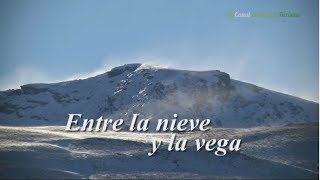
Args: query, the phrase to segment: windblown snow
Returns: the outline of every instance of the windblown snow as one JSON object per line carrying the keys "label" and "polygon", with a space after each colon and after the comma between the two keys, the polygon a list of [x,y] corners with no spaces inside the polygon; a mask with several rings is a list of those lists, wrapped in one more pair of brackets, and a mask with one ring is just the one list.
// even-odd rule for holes
{"label": "windblown snow", "polygon": [[[319,140],[318,128],[319,112],[317,103],[269,90],[247,83],[231,79],[228,74],[217,70],[209,71],[188,71],[136,63],[116,67],[105,73],[91,78],[48,84],[27,84],[18,89],[0,92],[0,178],[90,178],[94,179],[117,178],[162,178],[188,179],[203,178],[225,178],[229,179],[242,178],[318,178]],[[162,139],[165,144],[169,142],[172,133],[145,132],[141,133],[125,131],[119,132],[64,132],[69,113],[82,115],[88,118],[97,118],[102,116],[106,118],[130,120],[133,114],[139,114],[141,118],[149,118],[153,120],[160,118],[171,118],[175,113],[182,117],[188,118],[211,119],[211,128],[204,132],[200,131],[177,133],[177,136],[193,140],[199,138],[242,138],[241,153],[231,153],[223,157],[217,157],[206,151],[196,152],[193,147],[184,152],[168,152],[163,145],[154,156],[148,157],[147,153],[151,148],[151,139]],[[156,120],[150,125],[155,126]],[[125,122],[126,127],[131,122]],[[190,142],[191,147],[196,145]]]}
{"label": "windblown snow", "polygon": [[130,119],[131,114],[138,113],[143,118],[169,118],[176,112],[182,117],[195,118],[210,118],[214,127],[252,127],[284,125],[294,123],[318,122],[318,104],[295,97],[268,90],[254,85],[231,79],[227,73],[216,71],[189,71],[163,68],[156,66],[137,64],[128,64],[114,68],[110,71],[92,78],[51,84],[32,84],[24,85],[19,89],[0,92],[0,125],[65,125],[68,113],[79,113],[91,118],[96,118],[103,116],[110,118],[119,118]]}

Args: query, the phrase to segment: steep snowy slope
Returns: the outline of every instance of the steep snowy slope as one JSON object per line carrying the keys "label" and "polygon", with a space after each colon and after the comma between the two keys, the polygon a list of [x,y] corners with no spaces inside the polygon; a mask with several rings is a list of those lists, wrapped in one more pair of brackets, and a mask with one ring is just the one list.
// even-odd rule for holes
{"label": "steep snowy slope", "polygon": [[49,84],[30,84],[21,86],[21,89],[0,92],[0,125],[65,125],[68,113],[80,113],[87,118],[97,118],[102,115],[106,118],[117,118],[129,119],[133,113],[139,113],[141,118],[173,118],[172,114],[176,113],[182,118],[210,118],[214,127],[247,127],[283,125],[292,123],[313,122],[318,122],[318,104],[295,97],[279,93],[258,87],[254,85],[230,79],[228,74],[218,71],[190,71],[171,69],[138,64],[130,64],[114,68],[110,71],[92,78]]}

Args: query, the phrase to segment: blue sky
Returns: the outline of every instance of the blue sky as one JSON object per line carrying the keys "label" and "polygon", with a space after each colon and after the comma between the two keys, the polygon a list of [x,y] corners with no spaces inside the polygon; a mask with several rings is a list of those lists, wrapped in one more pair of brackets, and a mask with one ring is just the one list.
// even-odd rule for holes
{"label": "blue sky", "polygon": [[[119,0],[93,1],[57,0],[53,1],[43,0],[8,1],[2,0],[0,4],[0,89],[16,88],[23,84],[38,82],[54,82],[67,79],[88,77],[106,71],[113,66],[134,62],[160,64],[177,68],[199,70],[219,69],[230,74],[232,78],[255,84],[260,86],[311,100],[318,101],[318,70],[319,66],[318,47],[318,1],[292,0],[261,0],[253,1],[249,0],[227,1],[202,0],[198,1],[170,0],[153,1],[145,0]],[[294,12],[302,15],[298,18],[226,18],[225,13],[238,11],[243,12]]]}

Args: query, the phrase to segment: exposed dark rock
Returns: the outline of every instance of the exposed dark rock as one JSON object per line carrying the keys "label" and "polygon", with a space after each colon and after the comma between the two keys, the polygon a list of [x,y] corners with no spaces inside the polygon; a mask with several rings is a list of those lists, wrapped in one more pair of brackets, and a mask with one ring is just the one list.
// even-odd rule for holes
{"label": "exposed dark rock", "polygon": [[119,75],[125,72],[126,71],[130,72],[134,71],[142,65],[139,63],[135,63],[133,64],[127,64],[122,66],[116,67],[112,69],[110,70],[112,71],[107,72],[108,77],[114,77]]}
{"label": "exposed dark rock", "polygon": [[42,87],[36,87],[36,86],[32,84],[29,84],[21,86],[21,89],[23,94],[39,94],[39,93],[48,91],[48,88]]}

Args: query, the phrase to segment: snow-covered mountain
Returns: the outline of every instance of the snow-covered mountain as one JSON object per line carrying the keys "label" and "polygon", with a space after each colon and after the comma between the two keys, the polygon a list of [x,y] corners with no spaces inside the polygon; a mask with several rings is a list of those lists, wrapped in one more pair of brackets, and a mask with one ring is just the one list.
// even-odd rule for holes
{"label": "snow-covered mountain", "polygon": [[116,119],[120,118],[130,119],[133,113],[138,113],[143,118],[151,118],[155,120],[159,118],[173,118],[173,114],[177,113],[180,118],[210,118],[214,127],[241,127],[274,126],[294,123],[317,122],[319,118],[318,109],[318,103],[311,102],[306,100],[262,88],[254,85],[231,79],[227,73],[216,71],[193,71],[170,69],[147,65],[138,64],[129,64],[114,68],[106,73],[87,79],[48,84],[29,84],[21,86],[21,89],[9,90],[0,92],[0,125],[65,125],[67,121],[67,115],[71,113],[78,113],[83,114],[84,118],[97,118],[101,116]]}
{"label": "snow-covered mountain", "polygon": [[[92,78],[49,84],[27,84],[18,89],[0,92],[0,178],[68,178],[88,178],[92,179],[119,178],[135,178],[140,179],[167,178],[240,179],[263,179],[268,178],[278,179],[289,178],[314,179],[319,176],[318,166],[319,162],[318,104],[313,102],[258,87],[254,85],[230,79],[229,74],[218,71],[192,71],[169,69],[139,64],[130,64],[114,68],[110,71]],[[211,119],[212,125],[208,131],[181,132],[176,134],[178,138],[185,138],[189,140],[187,151],[182,152],[168,151],[167,146],[173,133],[125,132],[64,132],[69,113],[80,113],[85,118],[96,118],[100,117],[127,120],[125,124],[129,124],[133,113],[138,113],[143,118],[150,118],[154,121],[149,126],[153,126],[158,118],[172,119],[174,113],[178,113],[179,119],[188,118]],[[223,139],[242,139],[241,151],[228,153],[225,157],[219,157],[208,151],[196,151],[195,139]],[[161,139],[163,143],[157,153],[151,157],[147,155],[151,148],[151,143],[154,138]]]}

